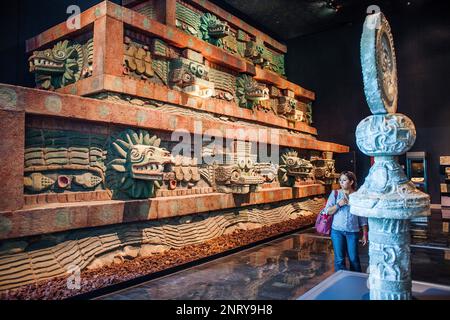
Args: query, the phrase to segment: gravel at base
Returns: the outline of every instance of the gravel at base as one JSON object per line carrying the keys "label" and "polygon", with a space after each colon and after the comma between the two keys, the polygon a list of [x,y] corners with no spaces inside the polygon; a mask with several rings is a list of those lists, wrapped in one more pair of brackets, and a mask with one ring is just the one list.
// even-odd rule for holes
{"label": "gravel at base", "polygon": [[12,299],[31,300],[57,300],[66,298],[145,275],[149,274],[216,254],[238,247],[242,246],[303,227],[311,225],[315,222],[316,215],[306,217],[302,217],[269,226],[264,226],[260,228],[251,230],[240,230],[228,235],[223,235],[200,244],[189,245],[179,249],[170,249],[162,253],[157,253],[149,257],[141,257],[93,270],[83,270],[81,273],[81,290],[71,290],[67,288],[67,277],[62,277],[54,278],[27,285],[14,289],[0,292],[0,300]]}

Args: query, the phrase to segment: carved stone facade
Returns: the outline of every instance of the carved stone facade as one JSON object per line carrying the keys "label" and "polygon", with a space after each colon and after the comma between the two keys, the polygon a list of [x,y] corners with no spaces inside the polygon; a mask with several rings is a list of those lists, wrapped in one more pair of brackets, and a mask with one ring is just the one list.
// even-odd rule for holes
{"label": "carved stone facade", "polygon": [[[251,153],[251,143],[239,142],[235,144],[233,152],[219,153],[218,156],[223,159],[223,163],[213,164],[214,174],[217,191],[228,193],[245,194],[251,192],[257,192],[262,184],[267,180],[256,167],[257,161],[257,155]],[[260,163],[257,167],[262,167]]]}
{"label": "carved stone facade", "polygon": [[176,26],[185,32],[200,38],[233,54],[246,59],[254,64],[275,72],[283,76],[285,75],[284,59],[284,55],[276,52],[276,50],[270,48],[259,38],[253,38],[239,27],[230,25],[213,14],[208,12],[203,12],[184,1],[176,1]]}
{"label": "carved stone facade", "polygon": [[[168,147],[170,141],[162,141],[157,135],[146,130],[129,129],[120,131],[112,131],[110,135],[88,134],[80,132],[29,128],[26,136],[24,182],[25,193],[36,198],[40,194],[62,194],[68,192],[91,192],[104,190],[109,192],[109,199],[144,199],[159,196],[171,196],[179,194],[179,190],[186,190],[182,194],[222,192],[226,193],[245,194],[258,191],[265,186],[289,186],[313,184],[317,182],[327,184],[333,183],[338,175],[334,171],[334,160],[318,158],[312,155],[310,161],[300,157],[295,149],[290,149],[281,153],[279,164],[258,161],[257,151],[252,151],[252,142],[234,141],[231,146],[213,151],[205,149],[200,160],[186,156],[172,154],[172,150],[161,147],[161,143]],[[208,161],[209,156],[214,156],[214,161]]]}
{"label": "carved stone facade", "polygon": [[142,79],[146,79],[154,76],[154,72],[152,64],[152,58],[148,46],[140,46],[133,43],[130,39],[126,37],[125,39],[126,47],[124,54],[124,74],[128,74],[133,73],[138,76],[142,77]]}
{"label": "carved stone facade", "polygon": [[129,130],[112,137],[110,145],[110,152],[107,175],[108,184],[115,193],[112,198],[120,198],[120,194],[124,193],[132,198],[148,198],[154,196],[155,190],[160,187],[160,182],[163,178],[165,166],[170,164],[174,164],[173,158],[169,151],[160,147],[161,140],[155,136],[152,136],[146,131],[141,130],[137,131]]}
{"label": "carved stone facade", "polygon": [[41,236],[40,244],[45,244],[44,248],[36,248],[31,239],[3,242],[0,248],[0,290],[6,290],[53,277],[66,275],[70,266],[76,265],[82,270],[86,268],[92,269],[140,256],[147,257],[154,253],[166,251],[172,248],[177,249],[192,244],[197,244],[224,234],[232,233],[236,230],[245,230],[251,228],[257,228],[300,217],[307,217],[316,215],[324,204],[323,197],[309,200],[277,204],[261,207],[251,207],[211,213],[191,215],[178,218],[166,219],[123,225],[92,230],[84,230]]}

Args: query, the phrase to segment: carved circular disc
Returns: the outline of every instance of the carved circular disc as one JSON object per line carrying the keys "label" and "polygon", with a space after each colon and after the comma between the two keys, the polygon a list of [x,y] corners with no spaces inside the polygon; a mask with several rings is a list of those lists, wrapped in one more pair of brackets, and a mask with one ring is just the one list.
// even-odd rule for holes
{"label": "carved circular disc", "polygon": [[368,15],[364,23],[361,41],[361,61],[366,99],[370,109],[373,114],[395,113],[397,109],[398,90],[396,60],[393,39],[389,23],[380,11],[379,13]]}

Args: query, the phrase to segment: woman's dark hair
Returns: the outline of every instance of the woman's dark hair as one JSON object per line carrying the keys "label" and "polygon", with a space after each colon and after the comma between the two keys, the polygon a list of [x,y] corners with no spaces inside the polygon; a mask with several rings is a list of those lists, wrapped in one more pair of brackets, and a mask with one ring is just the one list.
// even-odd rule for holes
{"label": "woman's dark hair", "polygon": [[351,184],[353,190],[357,190],[357,181],[356,176],[353,172],[349,171],[344,171],[339,175],[345,175],[349,180],[353,182],[352,186]]}

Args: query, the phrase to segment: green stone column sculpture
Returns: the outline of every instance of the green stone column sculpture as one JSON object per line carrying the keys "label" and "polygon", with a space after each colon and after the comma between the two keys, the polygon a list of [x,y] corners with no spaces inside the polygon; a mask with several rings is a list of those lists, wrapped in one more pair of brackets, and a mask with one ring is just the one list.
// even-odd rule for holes
{"label": "green stone column sculpture", "polygon": [[371,300],[411,300],[410,235],[409,219],[430,214],[430,199],[428,195],[418,190],[405,174],[396,157],[404,154],[414,145],[416,132],[413,122],[406,116],[396,112],[398,95],[396,61],[392,35],[388,22],[382,13],[378,12],[367,16],[364,24],[361,42],[361,61],[366,99],[372,114],[360,122],[356,130],[357,147],[365,154],[374,157],[375,162],[360,189],[349,196],[351,213],[369,218],[369,250],[370,268],[369,283]]}

